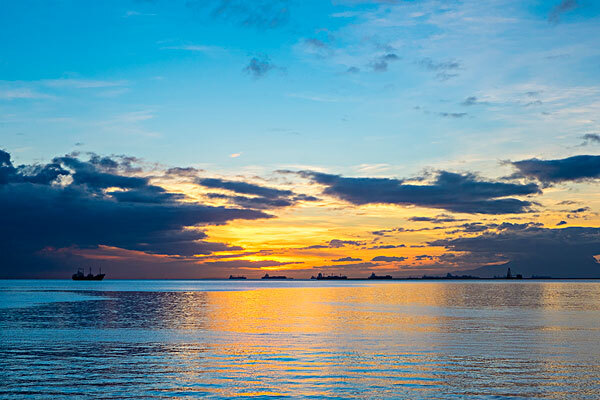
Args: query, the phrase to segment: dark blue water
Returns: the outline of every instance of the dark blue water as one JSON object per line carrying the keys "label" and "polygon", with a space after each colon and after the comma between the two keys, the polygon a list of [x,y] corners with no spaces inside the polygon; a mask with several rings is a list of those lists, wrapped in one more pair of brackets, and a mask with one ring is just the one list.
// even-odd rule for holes
{"label": "dark blue water", "polygon": [[240,396],[262,398],[495,398],[600,398],[600,283],[567,281],[529,282],[385,282],[141,281],[74,282],[70,281],[0,281],[0,398],[228,398]]}

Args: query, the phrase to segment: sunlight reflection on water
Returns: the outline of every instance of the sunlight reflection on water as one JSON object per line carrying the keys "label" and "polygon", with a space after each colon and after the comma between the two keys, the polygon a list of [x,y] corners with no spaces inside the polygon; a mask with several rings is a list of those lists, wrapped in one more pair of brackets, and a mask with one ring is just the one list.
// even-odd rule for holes
{"label": "sunlight reflection on water", "polygon": [[[600,282],[417,282],[320,284],[316,282],[257,283],[145,281],[109,282],[80,285],[65,281],[1,281],[0,286],[0,368],[3,379],[0,389],[0,398],[88,397],[93,398],[180,398],[252,396],[262,398],[282,396],[316,398],[436,398],[488,397],[593,398],[600,389]],[[5,295],[29,297],[42,293],[43,301],[6,307]]]}

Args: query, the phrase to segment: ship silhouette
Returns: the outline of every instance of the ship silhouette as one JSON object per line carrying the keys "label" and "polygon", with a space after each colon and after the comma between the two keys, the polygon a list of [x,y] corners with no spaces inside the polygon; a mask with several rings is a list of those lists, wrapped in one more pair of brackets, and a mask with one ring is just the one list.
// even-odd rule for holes
{"label": "ship silhouette", "polygon": [[233,280],[243,280],[247,279],[246,276],[238,276],[230,275],[228,279]]}
{"label": "ship silhouette", "polygon": [[291,279],[293,278],[288,278],[285,276],[271,276],[267,273],[260,279],[271,279],[280,280]]}
{"label": "ship silhouette", "polygon": [[347,279],[347,276],[339,275],[333,275],[325,276],[321,273],[320,272],[317,276],[317,277],[312,276],[311,279],[322,280],[343,280]]}
{"label": "ship silhouette", "polygon": [[374,272],[367,278],[373,280],[379,280],[392,279],[394,278],[390,275],[380,276],[382,275],[376,275]]}
{"label": "ship silhouette", "polygon": [[97,275],[93,275],[91,271],[91,267],[90,266],[90,271],[87,276],[84,273],[84,269],[80,267],[76,273],[72,275],[72,280],[76,280],[77,281],[81,280],[90,281],[102,281],[106,274],[102,274],[100,269],[98,274]]}

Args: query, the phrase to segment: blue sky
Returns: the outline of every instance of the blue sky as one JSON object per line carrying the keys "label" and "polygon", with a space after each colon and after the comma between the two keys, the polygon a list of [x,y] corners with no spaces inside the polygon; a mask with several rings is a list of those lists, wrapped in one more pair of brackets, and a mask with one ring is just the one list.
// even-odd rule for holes
{"label": "blue sky", "polygon": [[[141,176],[148,180],[145,195],[166,190],[191,201],[218,206],[218,199],[248,206],[248,199],[235,198],[224,183],[220,195],[207,193],[191,177],[173,182],[165,171],[171,167],[195,167],[204,178],[226,179],[276,187],[288,194],[267,199],[295,204],[268,221],[271,237],[295,237],[293,231],[308,228],[318,244],[343,237],[358,244],[369,231],[392,229],[397,222],[412,226],[414,213],[465,210],[444,200],[432,207],[420,199],[368,201],[333,185],[321,193],[313,185],[329,184],[309,174],[293,175],[298,171],[315,171],[348,177],[387,178],[391,181],[343,181],[340,185],[427,182],[446,191],[440,170],[461,174],[469,184],[483,176],[499,184],[509,181],[524,185],[535,180],[538,189],[524,192],[505,186],[508,196],[530,196],[514,209],[528,215],[507,215],[504,219],[548,226],[577,216],[577,224],[592,227],[598,224],[596,170],[581,176],[565,171],[585,160],[571,157],[597,154],[600,143],[600,3],[588,0],[522,1],[363,1],[227,0],[193,1],[140,0],[101,1],[3,1],[0,19],[0,146],[13,160],[5,165],[14,185],[28,179],[22,176],[62,155],[91,159],[87,169],[115,173],[115,168],[99,165],[92,156],[136,156],[137,170],[119,163],[119,174]],[[208,237],[233,246],[260,251],[273,242],[265,236],[256,243],[243,242],[249,226],[231,224],[227,227],[206,229]],[[558,179],[527,169],[533,165],[511,162],[531,159],[568,161],[548,167],[565,168]],[[412,245],[441,238],[419,236],[418,225],[410,230]],[[454,218],[497,226],[502,222],[467,215]],[[92,198],[100,193],[114,201],[111,187],[86,189]],[[291,191],[323,200],[318,206],[291,197]],[[70,175],[67,182],[61,176],[51,185],[84,185]],[[331,258],[360,258],[358,252],[331,254]],[[582,214],[563,207],[570,200],[586,211]],[[73,161],[58,163],[74,173]],[[308,236],[297,239],[309,248]],[[245,261],[265,260],[246,255]],[[458,251],[446,242],[446,251]],[[280,254],[279,262],[290,261]]]}
{"label": "blue sky", "polygon": [[[504,158],[523,154],[523,140],[527,140],[526,155],[544,155],[571,144],[583,133],[598,130],[589,99],[598,96],[600,50],[595,42],[600,33],[597,2],[580,2],[549,20],[559,2],[379,2],[324,2],[264,1],[248,5],[243,2],[170,2],[157,0],[122,2],[5,2],[1,18],[2,42],[0,105],[3,116],[0,129],[4,145],[24,162],[74,150],[75,143],[83,143],[80,149],[106,153],[127,153],[168,164],[208,163],[223,168],[251,165],[307,164],[349,170],[363,164],[389,164],[391,168],[422,168],[442,162],[467,162],[501,153]],[[269,70],[259,77],[244,71],[252,58],[267,63]],[[376,71],[380,58],[393,54],[386,71]],[[468,97],[477,97],[472,106],[462,105]],[[233,153],[242,153],[237,160],[228,157]]]}

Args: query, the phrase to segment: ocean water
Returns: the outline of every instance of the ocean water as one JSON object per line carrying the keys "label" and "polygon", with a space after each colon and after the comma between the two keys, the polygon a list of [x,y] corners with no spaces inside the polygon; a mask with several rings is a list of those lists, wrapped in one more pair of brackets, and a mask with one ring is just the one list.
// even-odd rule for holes
{"label": "ocean water", "polygon": [[600,398],[600,282],[572,281],[325,282],[305,281],[282,282],[256,281],[122,281],[84,282],[39,280],[35,281],[0,281],[0,399],[120,398],[222,398],[243,397],[266,398],[394,398],[439,399],[470,398],[492,399],[515,398],[583,399]]}

